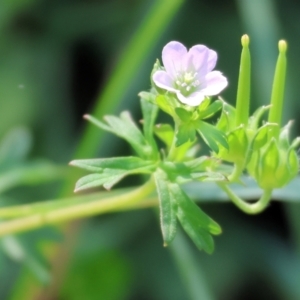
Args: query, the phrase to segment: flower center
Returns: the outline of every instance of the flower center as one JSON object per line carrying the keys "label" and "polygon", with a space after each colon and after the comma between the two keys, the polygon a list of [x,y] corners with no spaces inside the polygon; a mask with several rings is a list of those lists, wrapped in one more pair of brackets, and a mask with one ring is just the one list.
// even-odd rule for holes
{"label": "flower center", "polygon": [[197,72],[186,72],[177,75],[176,86],[183,94],[188,94],[186,93],[192,92],[193,89],[200,85],[200,83],[198,79],[197,78]]}

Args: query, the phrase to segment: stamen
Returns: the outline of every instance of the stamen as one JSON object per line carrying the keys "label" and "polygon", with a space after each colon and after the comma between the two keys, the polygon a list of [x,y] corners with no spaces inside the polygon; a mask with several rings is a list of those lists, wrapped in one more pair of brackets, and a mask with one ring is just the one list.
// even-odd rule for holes
{"label": "stamen", "polygon": [[200,85],[200,84],[199,80],[194,81],[192,84],[195,88],[196,87]]}

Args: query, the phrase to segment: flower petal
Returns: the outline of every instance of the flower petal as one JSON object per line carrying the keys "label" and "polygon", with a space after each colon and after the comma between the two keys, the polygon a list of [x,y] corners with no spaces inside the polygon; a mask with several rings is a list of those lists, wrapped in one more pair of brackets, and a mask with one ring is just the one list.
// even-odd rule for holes
{"label": "flower petal", "polygon": [[187,53],[187,51],[186,47],[182,44],[176,41],[172,41],[167,44],[163,49],[162,54],[162,61],[167,73],[174,79],[176,78],[176,74],[181,70],[182,70],[182,62]]}
{"label": "flower petal", "polygon": [[206,95],[201,92],[195,92],[186,97],[180,93],[180,91],[179,90],[176,94],[179,101],[187,105],[192,106],[196,106],[200,105],[200,103],[204,100],[205,96]]}
{"label": "flower petal", "polygon": [[196,45],[189,49],[188,56],[192,57],[193,65],[195,69],[194,70],[201,74],[198,75],[202,75],[207,73],[207,65],[209,50],[206,46],[202,45]]}
{"label": "flower petal", "polygon": [[217,54],[214,50],[208,49],[209,50],[208,53],[207,70],[207,72],[209,72],[213,70],[216,65],[217,59],[218,58]]}
{"label": "flower petal", "polygon": [[209,73],[208,73],[205,78],[206,82],[206,87],[201,90],[201,94],[202,93],[205,95],[210,96],[219,94],[228,84],[227,78],[223,76],[221,72],[217,71],[213,71]]}
{"label": "flower petal", "polygon": [[177,91],[174,87],[173,89],[173,81],[172,79],[166,71],[159,70],[154,73],[152,77],[153,80],[156,85],[161,88],[172,92],[176,92]]}

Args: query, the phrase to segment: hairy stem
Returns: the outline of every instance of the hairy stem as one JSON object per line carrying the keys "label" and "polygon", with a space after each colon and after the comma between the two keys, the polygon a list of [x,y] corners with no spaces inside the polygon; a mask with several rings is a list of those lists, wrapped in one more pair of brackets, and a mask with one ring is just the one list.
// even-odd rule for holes
{"label": "hairy stem", "polygon": [[119,210],[131,206],[140,201],[154,191],[155,187],[153,179],[152,178],[142,186],[134,190],[124,194],[96,201],[78,204],[43,212],[36,213],[23,217],[7,221],[0,223],[0,236],[4,235],[38,228],[46,225],[59,223],[95,215],[106,212]]}

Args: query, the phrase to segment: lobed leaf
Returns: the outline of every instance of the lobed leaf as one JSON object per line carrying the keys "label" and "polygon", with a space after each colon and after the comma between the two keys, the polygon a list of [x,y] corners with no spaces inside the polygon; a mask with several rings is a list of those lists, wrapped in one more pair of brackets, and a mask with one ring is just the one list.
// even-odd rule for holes
{"label": "lobed leaf", "polygon": [[178,130],[176,133],[176,147],[178,147],[188,142],[194,142],[196,138],[196,131],[192,123],[182,123],[178,126]]}
{"label": "lobed leaf", "polygon": [[175,236],[176,232],[176,216],[177,206],[175,200],[174,202],[169,189],[168,180],[166,173],[162,169],[157,169],[154,175],[155,182],[159,201],[160,212],[160,216],[161,228],[165,247],[166,246],[171,243]]}
{"label": "lobed leaf", "polygon": [[208,123],[202,121],[198,121],[198,132],[201,136],[206,144],[215,152],[217,153],[219,152],[219,148],[218,143],[224,147],[224,148],[228,149],[228,145],[225,134],[221,131],[212,125]]}
{"label": "lobed leaf", "polygon": [[218,100],[215,101],[204,110],[199,112],[199,118],[202,119],[206,119],[211,117],[217,113],[223,106],[223,105],[222,101],[218,99]]}
{"label": "lobed leaf", "polygon": [[107,123],[107,124],[104,123],[91,116],[85,116],[87,119],[100,128],[106,131],[113,133],[127,141],[138,154],[140,156],[144,158],[151,156],[151,146],[147,142],[145,138],[142,133],[133,121],[128,111],[120,113],[120,117],[117,117],[110,115],[105,116],[104,119]]}
{"label": "lobed leaf", "polygon": [[87,189],[102,186],[107,189],[109,189],[127,175],[129,173],[123,170],[114,170],[108,169],[102,173],[98,174],[90,174],[79,179],[76,183],[75,188],[75,192],[81,191]]}
{"label": "lobed leaf", "polygon": [[[158,113],[159,108],[148,100],[141,98],[141,105],[143,116],[143,130],[145,138],[152,148],[152,152],[155,158],[156,157],[158,156],[158,151],[156,142],[153,135],[154,133],[154,127],[155,123]],[[151,95],[154,97],[152,94]]]}
{"label": "lobed leaf", "polygon": [[169,185],[169,189],[173,198],[177,203],[178,207],[177,212],[177,216],[182,226],[187,233],[196,245],[200,250],[202,249],[208,253],[212,253],[214,249],[214,243],[212,238],[210,234],[220,234],[221,230],[220,226],[201,210],[183,191],[178,184],[170,183]]}
{"label": "lobed leaf", "polygon": [[[104,159],[99,159],[100,163],[98,165],[104,165],[113,167],[111,168],[99,168],[86,164],[85,161],[81,165],[81,161],[73,161],[76,162],[80,162],[76,166],[84,167],[84,168],[95,171],[99,171],[99,173],[90,174],[79,179],[76,184],[75,188],[75,192],[91,188],[102,186],[106,189],[111,189],[112,187],[126,176],[136,174],[147,174],[152,173],[154,166],[152,162],[141,163],[144,161],[140,159],[140,162],[135,158],[132,160],[130,156],[129,159],[123,158],[120,161],[118,158]],[[117,166],[121,166],[120,170]],[[90,161],[95,161],[94,159]]]}
{"label": "lobed leaf", "polygon": [[182,122],[187,122],[191,121],[192,113],[183,108],[179,107],[177,107],[176,109],[175,107],[175,112],[178,117],[179,117]]}
{"label": "lobed leaf", "polygon": [[78,167],[89,171],[96,172],[103,172],[104,169],[117,169],[126,171],[145,167],[149,167],[153,166],[154,163],[151,161],[144,160],[138,157],[133,156],[130,156],[126,157],[119,157],[107,158],[93,159],[75,160],[70,162],[70,165]]}

